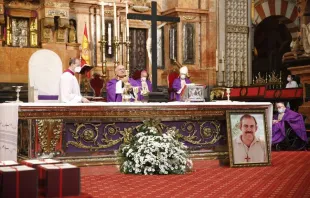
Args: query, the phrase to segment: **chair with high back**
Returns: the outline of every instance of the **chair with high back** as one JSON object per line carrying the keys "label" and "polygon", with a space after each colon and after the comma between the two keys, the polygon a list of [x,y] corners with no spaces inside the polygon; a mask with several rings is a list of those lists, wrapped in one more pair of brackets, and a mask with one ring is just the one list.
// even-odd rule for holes
{"label": "chair with high back", "polygon": [[104,86],[104,81],[99,74],[95,73],[93,76],[93,77],[90,81],[90,85],[94,93],[94,96],[97,97],[102,97],[102,90]]}
{"label": "chair with high back", "polygon": [[179,72],[175,70],[172,70],[168,75],[167,77],[168,87],[169,100],[172,101],[176,100],[175,99],[175,93],[176,91],[172,88],[173,82],[175,79],[179,77]]}

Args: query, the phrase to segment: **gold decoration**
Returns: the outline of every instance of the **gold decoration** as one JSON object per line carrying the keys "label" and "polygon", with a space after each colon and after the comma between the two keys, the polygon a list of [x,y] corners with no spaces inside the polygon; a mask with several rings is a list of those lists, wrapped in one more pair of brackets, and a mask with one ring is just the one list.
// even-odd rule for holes
{"label": "gold decoration", "polygon": [[37,47],[38,45],[38,29],[37,18],[33,18],[35,19],[30,19],[30,43],[31,47]]}
{"label": "gold decoration", "polygon": [[145,120],[144,119],[143,124],[137,126],[134,128],[138,129],[143,126],[148,127],[155,127],[159,133],[163,133],[164,128],[167,128],[167,126],[160,122],[162,121],[160,119],[156,119],[152,118],[150,119]]}
{"label": "gold decoration", "polygon": [[124,131],[120,131],[120,133],[123,137],[123,142],[126,144],[130,143],[131,139],[132,141],[133,133],[133,129],[131,128],[127,128],[129,129],[124,128]]}
{"label": "gold decoration", "polygon": [[54,18],[44,18],[42,24],[43,22],[43,27],[50,28],[55,26],[54,22]]}
{"label": "gold decoration", "polygon": [[220,123],[216,121],[206,121],[199,124],[200,125],[199,129],[200,137],[196,135],[198,131],[196,130],[195,125],[197,123],[190,121],[186,121],[181,127],[182,131],[187,133],[188,135],[181,135],[177,129],[177,137],[184,140],[185,141],[195,145],[211,145],[219,141],[219,140],[224,137],[220,134]]}
{"label": "gold decoration", "polygon": [[269,74],[269,81],[267,82],[272,83],[281,83],[281,76],[278,78],[274,70],[273,73],[272,71],[270,76]]}
{"label": "gold decoration", "polygon": [[104,15],[113,15],[113,12],[108,10],[108,11],[103,12],[106,14]]}
{"label": "gold decoration", "polygon": [[36,122],[38,129],[38,136],[40,147],[41,148],[43,153],[48,153],[55,152],[56,150],[56,146],[59,142],[60,138],[62,134],[62,120],[60,119],[37,119]]}
{"label": "gold decoration", "polygon": [[69,3],[59,2],[45,1],[44,4],[44,6],[48,7],[63,8],[69,8]]}
{"label": "gold decoration", "polygon": [[142,118],[140,117],[149,118],[154,118],[158,117],[168,119],[181,116],[185,118],[201,117],[205,117],[224,116],[225,114],[225,106],[223,106],[223,110],[213,110],[201,108],[192,110],[185,108],[185,110],[183,105],[181,110],[178,109],[173,110],[159,109],[151,109],[153,110],[141,109],[139,106],[139,109],[131,109],[133,108],[125,109],[119,109],[117,110],[106,107],[94,107],[97,109],[93,110],[85,111],[81,110],[81,107],[73,107],[68,112],[65,106],[62,111],[62,107],[56,108],[60,111],[45,111],[36,112],[38,111],[22,111],[18,113],[21,118],[51,118],[49,117],[66,118],[70,117],[79,118],[105,118],[109,118],[122,117],[127,119],[130,118]]}
{"label": "gold decoration", "polygon": [[[76,123],[75,125],[74,123],[75,129],[75,130],[70,129],[72,136],[75,141],[68,141],[66,145],[68,146],[71,145],[77,148],[86,149],[90,151],[98,151],[98,150],[107,148],[112,147],[123,141],[125,142],[129,142],[132,137],[132,134],[133,128],[124,128],[124,131],[121,131],[119,127],[117,127],[115,123],[109,124],[106,125],[102,133],[103,135],[101,140],[98,140],[99,134],[99,128],[102,124],[84,123]],[[119,134],[122,136],[117,139],[112,139],[112,136],[118,135]],[[89,145],[84,144],[84,142],[93,142],[91,143],[93,144]],[[86,126],[91,126],[87,128],[86,127]]]}
{"label": "gold decoration", "polygon": [[183,16],[183,19],[188,20],[192,20],[196,18],[196,16]]}
{"label": "gold decoration", "polygon": [[35,10],[39,9],[40,5],[41,4],[37,4],[31,3],[28,1],[11,1],[11,2],[5,5],[8,8],[12,8],[19,9],[21,8],[25,10]]}
{"label": "gold decoration", "polygon": [[255,84],[263,84],[267,83],[263,77],[263,75],[262,77],[259,71],[258,76],[255,76]]}
{"label": "gold decoration", "polygon": [[74,22],[71,20],[70,19],[69,26],[69,34],[68,32],[69,36],[69,41],[67,42],[72,43],[76,43],[77,41],[76,37],[77,33],[76,35],[76,30],[74,26]]}
{"label": "gold decoration", "polygon": [[63,28],[59,28],[57,31],[57,42],[64,42],[65,40],[65,29]]}
{"label": "gold decoration", "polygon": [[147,0],[133,0],[133,4],[132,9],[138,12],[146,12],[150,10],[150,8],[151,7],[147,6]]}
{"label": "gold decoration", "polygon": [[60,16],[60,18],[68,18],[69,16],[69,12],[68,10],[60,9],[45,9],[45,16],[49,17]]}
{"label": "gold decoration", "polygon": [[4,14],[4,11],[3,6],[4,5],[0,4],[0,14]]}
{"label": "gold decoration", "polygon": [[225,88],[213,88],[210,95],[210,100],[213,101],[215,99],[223,99],[224,97],[225,92]]}

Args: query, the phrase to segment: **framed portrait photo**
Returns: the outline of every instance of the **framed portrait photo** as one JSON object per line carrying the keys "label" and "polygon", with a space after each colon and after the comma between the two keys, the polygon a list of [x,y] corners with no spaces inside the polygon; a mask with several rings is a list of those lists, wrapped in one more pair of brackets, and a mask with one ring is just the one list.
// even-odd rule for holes
{"label": "framed portrait photo", "polygon": [[226,110],[227,129],[227,133],[229,149],[230,167],[254,166],[267,166],[271,164],[270,159],[270,148],[269,137],[266,120],[265,110]]}

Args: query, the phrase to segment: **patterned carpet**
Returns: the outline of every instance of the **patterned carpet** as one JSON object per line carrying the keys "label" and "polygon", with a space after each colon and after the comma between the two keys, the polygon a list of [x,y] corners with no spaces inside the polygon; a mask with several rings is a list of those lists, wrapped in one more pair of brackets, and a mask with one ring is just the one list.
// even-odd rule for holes
{"label": "patterned carpet", "polygon": [[232,168],[219,166],[219,162],[215,160],[208,160],[194,161],[194,168],[193,172],[183,175],[155,176],[127,175],[119,173],[116,166],[85,167],[81,168],[81,172],[82,176],[81,181],[82,193],[80,197],[129,197],[133,198],[140,197],[305,197],[310,197],[310,151],[302,151],[298,152],[272,152],[272,166],[268,167]]}

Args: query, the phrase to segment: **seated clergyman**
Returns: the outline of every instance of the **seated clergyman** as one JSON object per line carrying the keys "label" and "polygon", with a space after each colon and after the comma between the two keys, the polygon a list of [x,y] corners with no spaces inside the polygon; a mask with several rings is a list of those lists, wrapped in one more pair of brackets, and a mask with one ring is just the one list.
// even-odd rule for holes
{"label": "seated clergyman", "polygon": [[272,144],[276,144],[279,143],[284,140],[286,135],[285,130],[285,123],[286,123],[291,127],[298,137],[300,137],[303,141],[307,141],[307,136],[306,132],[305,125],[302,115],[293,111],[288,108],[286,108],[283,102],[277,102],[276,104],[277,112],[274,116],[273,118],[272,133]]}
{"label": "seated clergyman", "polygon": [[180,95],[186,84],[190,84],[191,82],[188,77],[188,68],[185,66],[184,66],[180,68],[180,76],[173,81],[173,83],[172,87],[176,92],[176,96],[175,100],[178,101],[182,100],[181,99]]}

